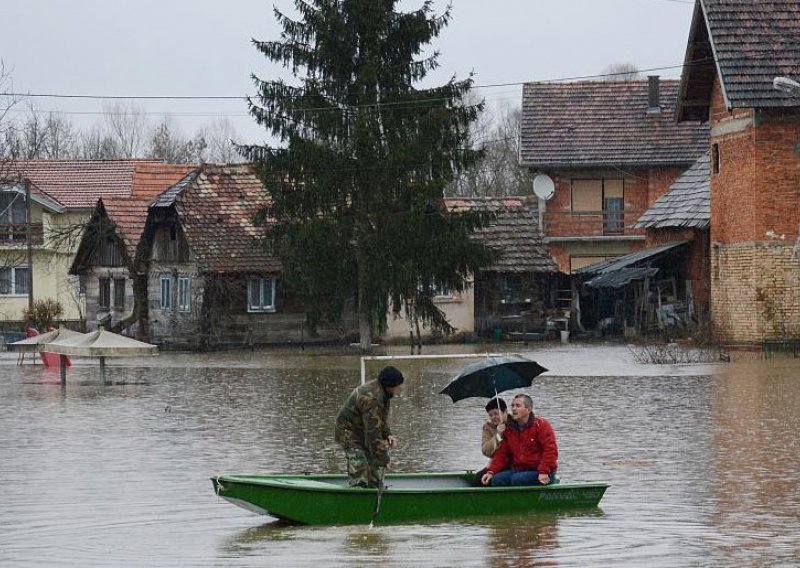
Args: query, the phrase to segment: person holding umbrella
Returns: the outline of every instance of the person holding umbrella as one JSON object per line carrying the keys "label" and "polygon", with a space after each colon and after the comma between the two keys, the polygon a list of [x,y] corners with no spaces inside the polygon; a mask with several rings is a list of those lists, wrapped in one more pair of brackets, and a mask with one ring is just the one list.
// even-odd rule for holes
{"label": "person holding umbrella", "polygon": [[511,413],[513,420],[509,422],[499,447],[481,480],[483,485],[545,485],[550,483],[554,478],[558,460],[558,448],[554,430],[547,420],[532,413],[532,400],[527,394],[517,394],[511,403]]}
{"label": "person holding umbrella", "polygon": [[507,413],[507,403],[502,398],[494,397],[484,406],[489,418],[483,422],[482,433],[482,441],[481,450],[483,455],[489,459],[493,458],[502,440],[503,433],[506,429]]}
{"label": "person holding umbrella", "polygon": [[351,486],[370,487],[381,487],[384,472],[390,461],[389,450],[396,445],[396,438],[391,434],[388,423],[388,418],[391,398],[399,392],[405,376],[394,366],[388,366],[380,371],[378,378],[354,389],[337,415],[335,429],[335,440],[344,450],[347,462],[347,470]]}

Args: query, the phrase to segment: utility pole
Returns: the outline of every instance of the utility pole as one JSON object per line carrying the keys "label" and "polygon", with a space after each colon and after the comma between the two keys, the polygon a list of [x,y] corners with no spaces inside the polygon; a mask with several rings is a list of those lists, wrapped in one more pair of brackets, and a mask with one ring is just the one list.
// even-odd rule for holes
{"label": "utility pole", "polygon": [[23,181],[25,190],[26,210],[26,225],[25,229],[27,249],[27,278],[28,300],[28,307],[30,314],[33,310],[34,299],[33,294],[33,276],[32,253],[32,235],[31,212],[30,180],[26,178]]}

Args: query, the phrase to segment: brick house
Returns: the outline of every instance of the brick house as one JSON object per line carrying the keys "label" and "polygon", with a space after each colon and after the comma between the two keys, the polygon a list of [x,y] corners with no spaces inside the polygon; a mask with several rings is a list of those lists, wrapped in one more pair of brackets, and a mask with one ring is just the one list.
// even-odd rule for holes
{"label": "brick house", "polygon": [[776,77],[800,78],[800,47],[794,40],[800,33],[800,4],[793,0],[738,1],[700,0],[695,5],[677,106],[677,120],[690,125],[699,119],[710,123],[711,256],[711,301],[715,334],[720,341],[732,343],[754,343],[766,338],[800,334],[800,259],[798,255],[798,223],[800,219],[800,144],[799,94],[781,93],[772,86]]}
{"label": "brick house", "polygon": [[534,174],[546,174],[553,182],[556,190],[550,199],[538,201],[544,241],[561,272],[568,274],[582,267],[639,250],[646,246],[645,230],[633,225],[651,204],[665,193],[678,176],[708,149],[708,127],[699,120],[675,124],[674,115],[679,82],[651,77],[647,80],[621,81],[584,81],[568,83],[526,83],[523,89],[520,163]]}

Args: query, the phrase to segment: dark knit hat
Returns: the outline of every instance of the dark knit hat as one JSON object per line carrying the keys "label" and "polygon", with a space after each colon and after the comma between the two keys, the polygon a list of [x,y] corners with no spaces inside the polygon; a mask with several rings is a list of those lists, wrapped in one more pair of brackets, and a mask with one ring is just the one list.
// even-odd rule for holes
{"label": "dark knit hat", "polygon": [[380,372],[378,376],[378,380],[383,387],[392,387],[400,385],[404,382],[404,376],[398,369],[393,366],[385,366]]}
{"label": "dark knit hat", "polygon": [[495,398],[490,399],[489,403],[485,404],[485,409],[487,413],[494,409],[498,409],[498,404],[501,412],[507,412],[507,405],[505,401],[501,398]]}

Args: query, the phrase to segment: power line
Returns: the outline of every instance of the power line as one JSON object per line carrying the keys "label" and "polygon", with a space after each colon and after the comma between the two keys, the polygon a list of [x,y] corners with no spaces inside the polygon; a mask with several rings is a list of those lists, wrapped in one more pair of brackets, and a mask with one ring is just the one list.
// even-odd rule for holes
{"label": "power line", "polygon": [[[68,99],[99,100],[223,100],[246,101],[254,97],[249,95],[235,96],[211,95],[107,95],[81,94],[41,93],[30,93],[8,92],[1,95],[15,97]],[[471,89],[479,89],[521,86],[527,83],[536,82],[553,83],[564,82],[630,75],[631,71],[614,72],[544,79],[490,84],[472,85]],[[389,106],[393,104],[407,105],[411,102],[419,102],[444,100],[443,97],[428,99],[422,99],[418,101],[406,101],[395,103],[376,103],[364,105],[354,105],[354,108],[377,106]],[[672,65],[655,67],[637,70],[640,73],[677,69],[684,67],[684,63]],[[690,65],[705,63],[705,61],[700,60],[690,63]],[[318,109],[301,109],[305,110],[320,110]]]}

